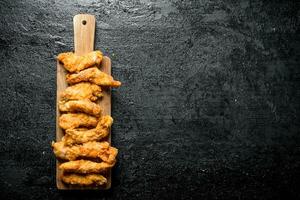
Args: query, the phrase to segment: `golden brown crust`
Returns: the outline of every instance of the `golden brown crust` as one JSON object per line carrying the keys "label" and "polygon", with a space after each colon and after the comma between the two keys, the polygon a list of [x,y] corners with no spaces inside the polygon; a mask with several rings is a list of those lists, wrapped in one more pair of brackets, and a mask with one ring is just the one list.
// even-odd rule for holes
{"label": "golden brown crust", "polygon": [[103,161],[111,164],[115,162],[118,151],[116,148],[109,146],[111,145],[107,142],[90,142],[84,143],[80,145],[68,146],[66,146],[64,142],[64,138],[59,142],[52,142],[52,145],[54,153],[57,157],[64,160],[68,160],[72,161],[77,159],[78,157],[93,158],[99,158]]}
{"label": "golden brown crust", "polygon": [[121,82],[117,81],[114,80],[113,77],[103,72],[96,67],[91,67],[93,68],[86,69],[78,73],[70,74],[66,75],[66,80],[69,84],[73,84],[81,82],[88,82],[88,81],[95,84],[103,86],[117,87],[121,86]]}
{"label": "golden brown crust", "polygon": [[80,83],[67,87],[61,94],[61,98],[62,102],[68,101],[71,100],[77,100],[88,99],[92,101],[96,101],[98,98],[103,96],[101,88],[98,85],[86,82],[82,83]]}
{"label": "golden brown crust", "polygon": [[64,141],[66,145],[79,144],[91,141],[98,141],[105,137],[109,134],[110,130],[110,128],[113,122],[113,118],[108,115],[104,116],[103,116],[100,118],[96,128],[87,130],[81,129],[68,129],[66,130],[66,134],[64,138]]}
{"label": "golden brown crust", "polygon": [[94,127],[96,126],[98,121],[97,118],[86,114],[80,113],[69,113],[67,114],[62,114],[59,118],[59,126],[63,129],[70,129],[80,127]]}
{"label": "golden brown crust", "polygon": [[100,116],[101,112],[101,107],[97,104],[87,99],[84,99],[80,100],[73,100],[66,102],[62,102],[64,101],[59,102],[59,110],[63,112],[84,112],[84,113],[96,116]]}
{"label": "golden brown crust", "polygon": [[61,53],[57,56],[57,60],[63,63],[64,66],[66,70],[67,70],[70,72],[78,72],[89,67],[95,66],[93,65],[99,66],[103,58],[103,55],[101,51],[93,51],[82,56],[78,56],[73,53],[74,52],[69,52]]}
{"label": "golden brown crust", "polygon": [[[59,117],[59,126],[65,130],[65,135],[60,142],[52,142],[53,151],[56,157],[69,162],[62,163],[59,167],[63,172],[60,178],[65,184],[84,186],[99,186],[107,184],[107,179],[99,173],[108,175],[107,170],[111,169],[116,164],[116,157],[118,153],[118,149],[111,147],[108,142],[98,142],[109,135],[113,120],[111,116],[101,116],[101,107],[97,104],[93,102],[103,96],[102,91],[100,86],[109,87],[119,87],[121,82],[114,80],[113,77],[103,72],[98,68],[103,58],[103,54],[99,51],[93,51],[82,56],[78,56],[71,52],[62,53],[58,55],[57,60],[61,62],[65,69],[70,73],[65,77],[68,84],[75,84],[66,88],[60,95],[60,101],[57,108],[62,112],[67,112]],[[84,160],[76,160],[78,159],[86,159]]]}
{"label": "golden brown crust", "polygon": [[111,163],[111,164],[103,162],[99,163],[87,160],[75,160],[77,161],[72,161],[66,162],[60,165],[59,168],[65,172],[69,172],[82,173],[86,174],[87,173],[97,173],[104,172],[113,167],[115,163]]}
{"label": "golden brown crust", "polygon": [[89,174],[85,175],[81,174],[68,174],[64,173],[61,177],[61,180],[65,183],[73,185],[87,186],[94,185],[98,186],[103,185],[107,183],[107,179],[103,176],[99,174]]}

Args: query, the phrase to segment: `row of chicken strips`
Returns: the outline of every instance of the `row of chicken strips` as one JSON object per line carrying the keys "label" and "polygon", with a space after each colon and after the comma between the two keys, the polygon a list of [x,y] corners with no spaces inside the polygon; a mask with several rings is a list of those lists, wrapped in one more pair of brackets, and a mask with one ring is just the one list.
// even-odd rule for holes
{"label": "row of chicken strips", "polygon": [[105,185],[107,182],[105,175],[108,170],[113,167],[116,162],[116,157],[118,153],[117,149],[113,147],[105,140],[110,132],[110,128],[113,122],[113,118],[108,115],[102,115],[102,109],[95,101],[102,98],[102,88],[109,87],[117,87],[121,86],[121,82],[114,80],[113,77],[103,72],[99,69],[103,54],[99,51],[94,51],[82,56],[78,56],[71,52],[63,53],[59,54],[57,58],[68,72],[66,76],[66,80],[69,85],[60,95],[59,109],[62,114],[59,118],[59,126],[63,129],[65,134],[61,141],[52,142],[53,151],[58,159],[64,161],[59,167],[63,172],[61,179],[66,184],[85,186],[96,185]]}

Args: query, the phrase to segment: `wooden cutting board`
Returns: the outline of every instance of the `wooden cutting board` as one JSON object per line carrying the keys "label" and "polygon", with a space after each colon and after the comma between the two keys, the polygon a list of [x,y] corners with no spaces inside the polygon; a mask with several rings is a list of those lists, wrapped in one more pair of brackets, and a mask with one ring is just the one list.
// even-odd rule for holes
{"label": "wooden cutting board", "polygon": [[[95,23],[95,18],[93,15],[83,14],[75,15],[73,19],[74,33],[74,48],[75,54],[80,55],[88,53],[94,50]],[[66,81],[65,76],[67,73],[63,66],[57,61],[57,88],[56,111],[56,141],[60,141],[64,134],[63,130],[59,126],[59,117],[61,114],[58,108],[58,104],[60,99],[60,94],[68,85]],[[62,190],[93,189],[109,189],[111,186],[111,169],[105,176],[107,179],[107,185],[104,187],[88,187],[70,186],[62,182],[60,178],[62,171],[57,167],[61,164],[59,160],[56,163],[56,178],[57,188]],[[103,93],[104,97],[97,102],[103,110],[102,115],[111,115],[111,91],[108,87]],[[110,57],[104,56],[100,66],[100,70],[110,75],[111,75],[111,62]],[[111,138],[110,133],[107,139],[110,144],[111,142]]]}

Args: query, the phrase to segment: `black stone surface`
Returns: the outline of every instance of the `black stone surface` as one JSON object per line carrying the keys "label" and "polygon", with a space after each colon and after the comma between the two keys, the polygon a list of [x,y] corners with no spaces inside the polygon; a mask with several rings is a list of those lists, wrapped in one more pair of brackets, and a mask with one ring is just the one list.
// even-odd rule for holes
{"label": "black stone surface", "polygon": [[[0,5],[0,92],[1,96],[0,103],[0,194],[2,199],[176,199],[299,199],[300,165],[300,122],[299,118],[300,104],[300,47],[299,26],[300,14],[298,1],[234,1],[224,0],[214,1],[206,0],[182,1],[178,0],[102,1],[31,0],[23,1],[1,0]],[[72,17],[79,13],[95,14],[97,20],[96,47],[112,58],[114,76],[124,84],[121,88],[113,90],[113,103],[112,112],[115,120],[112,137],[113,145],[119,149],[118,163],[114,169],[112,190],[104,192],[60,192],[55,187],[55,159],[50,147],[50,142],[55,139],[56,54],[73,49],[73,34]]]}

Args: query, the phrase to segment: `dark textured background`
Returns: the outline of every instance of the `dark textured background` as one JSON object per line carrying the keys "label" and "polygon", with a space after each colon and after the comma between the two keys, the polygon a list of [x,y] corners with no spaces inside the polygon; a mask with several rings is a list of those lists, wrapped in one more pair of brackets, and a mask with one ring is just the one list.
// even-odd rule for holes
{"label": "dark textured background", "polygon": [[[300,122],[299,118],[300,104],[300,45],[299,28],[300,14],[298,1],[232,1],[226,0],[212,1],[208,0],[180,1],[147,0],[133,1],[86,1],[34,0],[20,1],[5,0],[0,2],[0,93],[0,132],[0,191],[1,199],[77,199],[85,197],[91,199],[258,199],[299,199],[300,165]],[[113,116],[115,120],[112,137],[113,143],[120,151],[117,164],[113,172],[112,190],[105,192],[60,192],[55,187],[55,160],[50,147],[50,142],[55,139],[56,54],[73,49],[73,34],[72,17],[79,13],[95,14],[97,20],[96,47],[112,58],[113,75],[124,83],[121,88],[113,90]]]}

